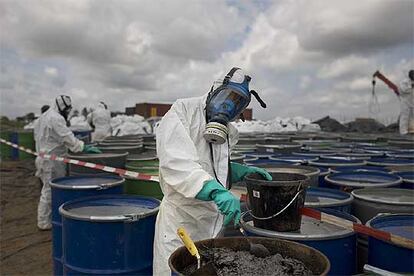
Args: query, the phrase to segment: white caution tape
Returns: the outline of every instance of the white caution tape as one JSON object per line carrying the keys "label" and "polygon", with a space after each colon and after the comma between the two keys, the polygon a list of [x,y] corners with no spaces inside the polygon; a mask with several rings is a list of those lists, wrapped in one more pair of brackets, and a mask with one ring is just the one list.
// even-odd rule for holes
{"label": "white caution tape", "polygon": [[111,173],[115,173],[123,177],[150,181],[159,182],[159,178],[156,176],[148,175],[132,171],[107,166],[73,159],[57,156],[52,154],[38,153],[26,148],[10,142],[1,138],[0,137],[0,142],[8,145],[12,147],[33,155],[38,156],[42,158],[50,160],[63,162],[68,164],[72,164],[89,168],[100,170]]}

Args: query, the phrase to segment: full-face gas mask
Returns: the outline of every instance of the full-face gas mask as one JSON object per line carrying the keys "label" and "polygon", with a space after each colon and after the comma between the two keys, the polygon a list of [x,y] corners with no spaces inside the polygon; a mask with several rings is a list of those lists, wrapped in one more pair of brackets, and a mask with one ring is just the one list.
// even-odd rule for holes
{"label": "full-face gas mask", "polygon": [[63,95],[61,95],[57,97],[55,101],[58,109],[59,114],[61,114],[67,121],[69,113],[72,109],[71,99],[69,96]]}
{"label": "full-face gas mask", "polygon": [[221,85],[214,90],[212,88],[208,96],[206,104],[206,114],[207,124],[204,133],[204,137],[207,142],[215,144],[223,144],[226,140],[228,133],[227,125],[238,118],[249,104],[251,100],[252,93],[264,109],[267,105],[261,100],[256,91],[249,89],[250,76],[245,75],[241,73],[242,71],[240,68],[234,67],[230,71],[225,77]]}

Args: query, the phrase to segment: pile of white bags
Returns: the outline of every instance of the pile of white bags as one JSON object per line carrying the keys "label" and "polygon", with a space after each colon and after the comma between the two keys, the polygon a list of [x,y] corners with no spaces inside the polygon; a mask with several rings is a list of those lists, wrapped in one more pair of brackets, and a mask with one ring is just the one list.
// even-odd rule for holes
{"label": "pile of white bags", "polygon": [[259,132],[266,133],[283,132],[306,131],[320,131],[319,125],[311,124],[310,120],[299,116],[292,118],[286,118],[276,117],[275,119],[267,121],[255,120],[257,121],[244,121],[246,122],[238,121],[233,123],[240,133],[244,133]]}

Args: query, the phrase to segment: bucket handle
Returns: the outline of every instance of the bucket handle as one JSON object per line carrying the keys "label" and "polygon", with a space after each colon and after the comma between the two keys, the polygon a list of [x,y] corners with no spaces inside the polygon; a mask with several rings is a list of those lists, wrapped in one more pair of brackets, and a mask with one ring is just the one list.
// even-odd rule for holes
{"label": "bucket handle", "polygon": [[285,211],[286,209],[290,207],[290,206],[296,199],[299,195],[301,191],[302,183],[298,186],[298,190],[297,192],[290,202],[282,209],[278,212],[270,216],[266,217],[258,217],[254,215],[253,214],[252,210],[245,211],[247,212],[245,213],[250,213],[253,218],[259,220],[268,220],[273,218],[279,215]]}

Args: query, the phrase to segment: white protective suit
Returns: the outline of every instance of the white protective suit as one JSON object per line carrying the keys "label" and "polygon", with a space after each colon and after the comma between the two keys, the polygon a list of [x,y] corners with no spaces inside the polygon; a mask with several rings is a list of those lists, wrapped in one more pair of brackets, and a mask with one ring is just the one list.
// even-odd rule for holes
{"label": "white protective suit", "polygon": [[99,142],[103,140],[107,137],[110,136],[112,131],[110,123],[111,119],[111,115],[110,111],[106,109],[104,105],[101,103],[99,103],[98,106],[95,111],[94,111],[88,115],[87,119],[89,124],[93,124],[95,128],[93,133],[92,134],[92,142]]}
{"label": "white protective suit", "polygon": [[404,135],[410,133],[414,133],[414,90],[412,86],[413,81],[407,78],[401,82],[399,90],[400,94],[400,113],[399,126],[400,134]]}
{"label": "white protective suit", "polygon": [[[84,144],[81,140],[76,139],[72,131],[67,127],[66,122],[63,116],[58,113],[57,105],[53,108],[51,108],[43,114],[41,116],[35,130],[36,148],[38,152],[42,152],[48,154],[54,154],[61,156],[65,154],[68,148],[73,152],[79,152],[83,150]],[[65,163],[61,162],[37,158],[36,163],[38,170],[37,175],[41,178],[43,185],[38,207],[38,227],[41,229],[50,229],[51,225],[51,189],[49,183],[51,179],[65,176],[66,172],[66,168]]]}
{"label": "white protective suit", "polygon": [[[215,237],[222,227],[223,217],[219,212],[214,201],[203,201],[195,198],[202,188],[205,181],[214,179],[213,164],[209,145],[202,135],[206,125],[205,110],[207,95],[199,97],[177,100],[161,121],[156,133],[157,147],[157,153],[160,163],[160,185],[164,195],[157,217],[155,230],[153,272],[154,275],[171,275],[168,263],[168,259],[175,249],[183,245],[176,233],[179,227],[184,227],[193,240],[201,240]],[[228,141],[220,145],[213,145],[214,165],[215,171],[220,182],[227,185],[229,148]],[[237,143],[238,133],[235,127],[229,124],[229,142],[231,147]]]}

